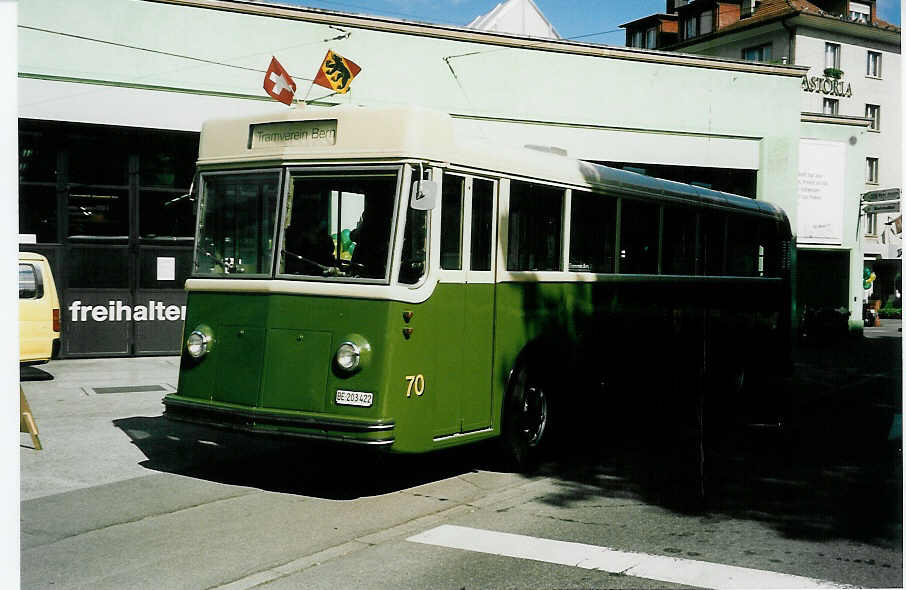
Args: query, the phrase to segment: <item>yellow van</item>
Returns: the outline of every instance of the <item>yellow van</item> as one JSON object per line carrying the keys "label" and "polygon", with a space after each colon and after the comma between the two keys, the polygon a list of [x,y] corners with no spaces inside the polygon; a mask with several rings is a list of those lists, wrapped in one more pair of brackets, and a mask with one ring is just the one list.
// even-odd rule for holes
{"label": "yellow van", "polygon": [[43,363],[58,356],[60,344],[61,316],[59,301],[52,273],[47,259],[43,255],[27,252],[18,252],[19,309],[20,363],[33,364]]}

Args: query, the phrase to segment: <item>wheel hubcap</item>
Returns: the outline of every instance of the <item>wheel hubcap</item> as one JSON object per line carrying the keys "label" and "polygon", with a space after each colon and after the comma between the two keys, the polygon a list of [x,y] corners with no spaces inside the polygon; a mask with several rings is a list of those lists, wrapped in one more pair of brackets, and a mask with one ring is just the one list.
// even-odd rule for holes
{"label": "wheel hubcap", "polygon": [[521,429],[525,442],[530,446],[536,445],[541,439],[546,426],[548,409],[546,396],[541,388],[534,386],[530,386],[525,389],[525,393],[522,404]]}

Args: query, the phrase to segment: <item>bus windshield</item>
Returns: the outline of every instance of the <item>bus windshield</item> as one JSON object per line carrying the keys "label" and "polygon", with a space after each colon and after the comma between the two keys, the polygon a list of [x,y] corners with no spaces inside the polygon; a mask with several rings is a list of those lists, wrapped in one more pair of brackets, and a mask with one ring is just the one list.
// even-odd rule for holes
{"label": "bus windshield", "polygon": [[283,218],[279,275],[296,275],[318,277],[344,277],[386,280],[388,275],[391,239],[397,190],[397,170],[355,171],[310,171],[298,170],[290,174]]}
{"label": "bus windshield", "polygon": [[195,276],[240,275],[244,278],[272,277],[275,265],[277,275],[286,278],[302,277],[341,278],[371,282],[387,282],[389,275],[392,234],[398,190],[399,168],[366,170],[290,170],[285,192],[281,196],[281,172],[277,170],[203,174],[198,216],[199,224],[195,261]]}
{"label": "bus windshield", "polygon": [[198,216],[199,226],[196,244],[195,275],[215,275],[238,274],[255,276],[270,275],[272,267],[274,230],[280,182],[280,172],[276,170],[239,173],[212,173],[203,175]]}

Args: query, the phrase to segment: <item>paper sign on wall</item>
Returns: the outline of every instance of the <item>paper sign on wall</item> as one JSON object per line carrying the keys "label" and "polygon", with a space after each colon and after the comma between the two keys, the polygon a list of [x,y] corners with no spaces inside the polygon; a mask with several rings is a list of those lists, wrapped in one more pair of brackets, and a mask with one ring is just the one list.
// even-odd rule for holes
{"label": "paper sign on wall", "polygon": [[842,245],[843,239],[844,204],[844,190],[846,159],[846,144],[839,142],[803,139],[800,141],[799,160],[798,193],[798,243]]}
{"label": "paper sign on wall", "polygon": [[175,280],[175,257],[157,257],[157,281],[171,281]]}

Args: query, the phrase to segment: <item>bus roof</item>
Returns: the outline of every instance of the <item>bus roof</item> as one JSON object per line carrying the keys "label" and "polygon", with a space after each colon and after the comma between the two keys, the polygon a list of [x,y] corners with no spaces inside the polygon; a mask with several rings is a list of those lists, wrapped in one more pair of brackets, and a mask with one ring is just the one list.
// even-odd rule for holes
{"label": "bus roof", "polygon": [[330,108],[295,107],[276,115],[272,113],[238,118],[209,120],[202,127],[198,163],[200,167],[231,165],[336,163],[362,163],[399,160],[425,161],[525,179],[552,182],[578,188],[586,188],[614,194],[643,198],[653,196],[662,199],[743,210],[780,219],[787,218],[781,209],[766,202],[696,186],[651,177],[536,149],[496,145],[484,139],[460,137],[456,132],[450,114],[412,106],[385,108],[338,106]]}

